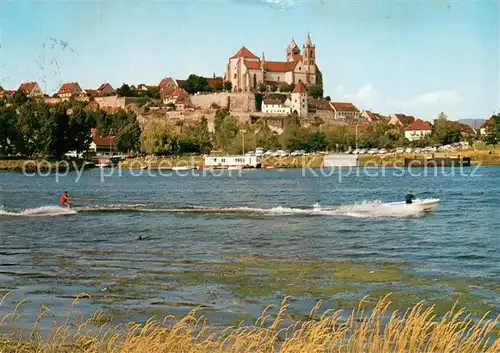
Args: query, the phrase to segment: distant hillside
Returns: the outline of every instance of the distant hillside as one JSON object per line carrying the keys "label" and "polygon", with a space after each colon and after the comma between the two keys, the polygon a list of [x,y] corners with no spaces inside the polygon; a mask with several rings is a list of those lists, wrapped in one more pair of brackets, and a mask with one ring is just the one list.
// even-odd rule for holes
{"label": "distant hillside", "polygon": [[473,128],[478,128],[486,121],[483,119],[461,119],[457,121],[463,124],[466,124]]}

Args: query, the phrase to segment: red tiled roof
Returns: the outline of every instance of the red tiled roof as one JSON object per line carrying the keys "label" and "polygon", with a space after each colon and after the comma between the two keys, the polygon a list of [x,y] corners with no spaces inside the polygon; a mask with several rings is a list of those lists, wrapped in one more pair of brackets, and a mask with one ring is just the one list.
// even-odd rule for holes
{"label": "red tiled roof", "polygon": [[102,91],[107,87],[109,86],[112,90],[114,90],[112,86],[108,83],[105,83],[101,84],[97,90],[97,92],[101,92]]}
{"label": "red tiled roof", "polygon": [[230,58],[231,59],[242,57],[245,58],[254,59],[258,59],[258,57],[250,51],[249,51],[244,45],[237,53]]}
{"label": "red tiled roof", "polygon": [[68,93],[73,92],[74,89],[79,86],[78,83],[74,82],[70,83],[66,83],[62,85],[58,92],[60,94]]}
{"label": "red tiled roof", "polygon": [[308,106],[310,110],[326,110],[333,111],[333,109],[329,101],[322,99],[308,98]]}
{"label": "red tiled roof", "polygon": [[298,62],[295,61],[291,62],[285,62],[269,61],[265,61],[264,63],[264,67],[267,71],[274,72],[284,72],[293,71]]}
{"label": "red tiled roof", "polygon": [[209,87],[214,88],[218,86],[223,84],[223,78],[221,77],[216,77],[214,78],[207,78],[208,83]]}
{"label": "red tiled roof", "polygon": [[295,54],[292,56],[292,60],[294,61],[298,61],[297,62],[302,60],[303,59],[303,55],[299,54]]}
{"label": "red tiled roof", "polygon": [[466,124],[461,123],[457,121],[448,121],[453,125],[462,133],[468,134],[472,134],[474,133],[474,129],[468,125]]}
{"label": "red tiled roof", "polygon": [[173,79],[170,77],[165,77],[167,78],[163,78],[158,85],[158,88],[162,89],[168,82],[169,81]]}
{"label": "red tiled roof", "polygon": [[97,132],[96,128],[92,128],[91,133],[92,131],[92,135],[93,141],[96,145],[97,146],[116,146],[117,141],[115,136],[103,136],[97,135]]}
{"label": "red tiled roof", "polygon": [[346,102],[329,102],[336,111],[351,112],[359,112],[358,108],[355,107],[352,103]]}
{"label": "red tiled roof", "polygon": [[432,127],[421,119],[415,119],[415,121],[405,128],[405,131],[427,131],[432,130]]}
{"label": "red tiled roof", "polygon": [[85,92],[88,95],[96,95],[98,94],[98,90],[90,89],[86,89]]}
{"label": "red tiled roof", "polygon": [[18,89],[18,91],[26,93],[31,93],[35,87],[37,83],[35,82],[25,82],[27,83],[22,83]]}
{"label": "red tiled roof", "polygon": [[260,70],[261,68],[261,62],[259,61],[249,61],[245,60],[244,63],[244,64],[247,68],[248,69]]}
{"label": "red tiled roof", "polygon": [[2,90],[1,92],[0,90],[0,95],[5,95],[12,96],[17,92],[13,90]]}
{"label": "red tiled roof", "polygon": [[307,90],[303,83],[301,82],[300,82],[296,84],[292,93],[303,93],[307,94]]}
{"label": "red tiled roof", "polygon": [[408,126],[417,120],[416,118],[412,116],[408,116],[404,114],[395,114],[396,118],[399,120],[403,127],[407,127]]}

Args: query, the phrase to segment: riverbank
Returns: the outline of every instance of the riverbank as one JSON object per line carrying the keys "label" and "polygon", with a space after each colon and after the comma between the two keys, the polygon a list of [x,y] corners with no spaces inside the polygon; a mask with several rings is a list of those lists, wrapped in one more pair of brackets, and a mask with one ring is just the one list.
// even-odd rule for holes
{"label": "riverbank", "polygon": [[[389,155],[361,155],[359,161],[359,166],[372,167],[400,167],[404,166],[404,158],[410,158],[453,157],[451,156],[470,157],[473,165],[500,165],[500,150],[478,150],[476,151],[463,151],[452,153],[437,152],[433,154],[411,154]],[[152,159],[140,158],[128,159],[121,161],[119,165],[124,169],[171,169],[175,167],[193,167],[200,168],[203,164],[203,156],[177,156],[175,157],[159,157]],[[57,161],[30,161],[17,159],[19,160],[0,160],[0,170],[22,171],[25,170],[31,172],[38,170],[46,171],[50,170],[52,171],[81,170],[83,165],[84,161],[80,160],[56,162]],[[315,168],[321,167],[323,163],[324,155],[320,154],[316,155],[277,157],[270,157],[266,156],[261,158],[263,168],[300,168],[304,167]],[[94,167],[94,164],[86,164],[85,169]]]}
{"label": "riverbank", "polygon": [[[239,353],[243,351],[304,353],[333,351],[346,352],[384,353],[406,351],[413,352],[491,353],[500,351],[499,316],[494,320],[473,320],[465,310],[452,308],[442,317],[436,316],[431,303],[419,303],[405,311],[395,312],[391,309],[390,295],[381,299],[376,305],[369,307],[362,301],[350,312],[325,311],[320,302],[312,308],[308,316],[297,318],[288,311],[288,298],[284,299],[279,308],[267,307],[259,318],[251,325],[238,324],[225,327],[213,327],[194,310],[182,318],[168,317],[153,317],[145,323],[128,322],[118,326],[111,323],[110,318],[98,312],[85,320],[69,313],[66,322],[45,336],[39,332],[37,325],[51,316],[50,308],[43,306],[33,323],[33,329],[24,333],[14,329],[14,320],[9,317],[0,318],[4,330],[0,337],[0,351],[21,353],[36,352],[132,352],[207,353],[216,352]],[[74,305],[92,298],[84,292],[75,296]]]}

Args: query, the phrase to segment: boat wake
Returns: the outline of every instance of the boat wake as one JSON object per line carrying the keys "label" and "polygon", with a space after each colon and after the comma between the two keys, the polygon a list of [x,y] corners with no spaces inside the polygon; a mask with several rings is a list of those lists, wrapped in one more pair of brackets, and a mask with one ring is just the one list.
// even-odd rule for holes
{"label": "boat wake", "polygon": [[20,211],[5,211],[3,205],[0,209],[0,217],[35,217],[68,215],[72,215],[78,212],[75,210],[57,206],[43,206],[35,208],[31,208]]}
{"label": "boat wake", "polygon": [[308,207],[286,207],[280,206],[269,208],[245,207],[217,207],[195,206],[188,206],[176,208],[152,208],[142,204],[132,205],[101,205],[78,209],[79,212],[156,212],[186,214],[257,214],[265,216],[340,216],[356,218],[398,218],[414,216],[418,216],[424,214],[421,208],[417,206],[407,205],[385,205],[378,201],[366,201],[361,203],[348,205],[329,206],[323,207],[318,204]]}
{"label": "boat wake", "polygon": [[173,208],[165,207],[152,207],[145,204],[125,204],[103,205],[95,205],[87,207],[74,207],[72,210],[56,206],[44,206],[17,212],[9,212],[0,207],[0,217],[20,217],[49,216],[70,215],[78,213],[107,213],[111,212],[122,213],[163,213],[186,214],[210,214],[229,215],[231,214],[273,216],[339,216],[355,218],[399,218],[423,215],[424,213],[420,207],[411,205],[395,205],[383,204],[378,201],[366,201],[361,203],[348,205],[326,206],[321,206],[318,204],[308,207],[286,207],[280,206],[269,208],[245,207],[221,207],[187,206]]}

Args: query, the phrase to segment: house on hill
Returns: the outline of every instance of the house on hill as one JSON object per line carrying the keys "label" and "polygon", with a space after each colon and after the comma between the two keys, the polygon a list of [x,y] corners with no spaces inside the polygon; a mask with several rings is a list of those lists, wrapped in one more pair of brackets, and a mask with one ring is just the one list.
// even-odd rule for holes
{"label": "house on hill", "polygon": [[178,80],[174,79],[171,77],[167,77],[163,79],[162,79],[158,85],[159,86],[157,86],[160,91],[160,95],[162,100],[168,99],[168,97],[178,89],[180,88],[185,90],[186,86],[186,81],[184,80]]}
{"label": "house on hill", "polygon": [[116,94],[116,90],[108,83],[103,83],[98,87],[96,91],[98,96],[105,96],[112,95]]}
{"label": "house on hill", "polygon": [[284,95],[276,95],[276,97],[268,98],[263,98],[262,105],[261,109],[262,113],[272,115],[288,115],[292,114],[292,107],[291,98]]}
{"label": "house on hill", "polygon": [[358,108],[351,103],[347,102],[329,102],[334,111],[334,120],[344,122],[349,124],[361,121],[360,120],[360,112]]}
{"label": "house on hill", "polygon": [[324,122],[331,123],[335,118],[335,111],[330,101],[322,99],[316,99],[308,96],[308,115],[311,117],[320,119]]}
{"label": "house on hill", "polygon": [[60,98],[67,99],[77,96],[81,95],[83,91],[80,86],[77,82],[72,82],[70,83],[64,83],[60,88],[57,94]]}
{"label": "house on hill", "polygon": [[178,111],[182,111],[193,106],[189,95],[184,89],[180,88],[178,88],[172,93],[167,97],[163,101],[165,105],[167,105],[171,104],[175,105],[175,109]]}
{"label": "house on hill", "polygon": [[91,131],[92,137],[92,141],[89,148],[89,151],[97,153],[106,154],[111,154],[117,151],[117,140],[115,136],[102,136],[98,134],[96,128],[92,128]]}
{"label": "house on hill", "polygon": [[37,82],[31,81],[33,82],[30,82],[22,83],[18,89],[18,92],[22,92],[26,94],[26,96],[31,97],[43,97],[44,94]]}
{"label": "house on hill", "polygon": [[369,110],[363,110],[360,115],[360,117],[370,123],[373,123],[386,120],[387,121],[389,121],[391,119],[387,117],[375,112],[373,112]]}
{"label": "house on hill", "polygon": [[316,63],[316,49],[309,35],[308,36],[303,46],[303,53],[293,39],[286,50],[286,61],[267,61],[263,52],[261,59],[244,46],[239,49],[233,56],[229,58],[225,76],[225,80],[231,82],[232,88],[234,92],[249,91],[256,89],[262,84],[288,83],[288,85],[302,83],[308,85],[315,84],[319,82],[320,73]]}
{"label": "house on hill", "polygon": [[404,129],[404,133],[406,138],[411,141],[415,141],[419,140],[432,133],[432,126],[420,119],[416,119],[416,120],[405,128]]}
{"label": "house on hill", "polygon": [[417,118],[400,113],[398,114],[394,114],[390,117],[389,124],[401,127],[404,129],[413,123]]}

